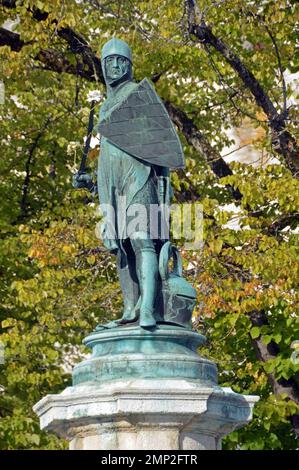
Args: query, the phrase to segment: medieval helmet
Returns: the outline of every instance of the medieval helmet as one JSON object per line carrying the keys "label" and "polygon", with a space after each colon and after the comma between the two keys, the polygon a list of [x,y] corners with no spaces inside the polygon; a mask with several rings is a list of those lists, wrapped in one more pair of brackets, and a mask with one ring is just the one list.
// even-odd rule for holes
{"label": "medieval helmet", "polygon": [[[109,86],[115,86],[125,80],[132,78],[132,52],[128,44],[121,40],[116,38],[113,38],[106,43],[105,43],[102,49],[101,56],[101,63],[104,77],[106,84],[109,90]],[[107,78],[106,74],[105,61],[106,58],[112,55],[118,55],[126,58],[129,62],[128,69],[126,73],[120,78],[116,80],[112,80]]]}
{"label": "medieval helmet", "polygon": [[130,48],[127,43],[121,40],[116,38],[112,38],[112,39],[105,43],[102,49],[101,56],[101,60],[103,65],[103,61],[109,56],[114,55],[118,55],[122,56],[126,58],[132,63],[132,52]]}

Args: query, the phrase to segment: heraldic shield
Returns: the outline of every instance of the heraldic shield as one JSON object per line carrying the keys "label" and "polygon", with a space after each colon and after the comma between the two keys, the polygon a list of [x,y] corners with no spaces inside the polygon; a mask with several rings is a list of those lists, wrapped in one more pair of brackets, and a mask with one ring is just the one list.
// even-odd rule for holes
{"label": "heraldic shield", "polygon": [[176,131],[162,102],[149,80],[145,78],[120,102],[112,108],[110,113],[100,123],[98,128],[100,133],[105,137],[113,144],[134,157],[149,163],[169,168],[183,168],[185,164],[182,147]]}

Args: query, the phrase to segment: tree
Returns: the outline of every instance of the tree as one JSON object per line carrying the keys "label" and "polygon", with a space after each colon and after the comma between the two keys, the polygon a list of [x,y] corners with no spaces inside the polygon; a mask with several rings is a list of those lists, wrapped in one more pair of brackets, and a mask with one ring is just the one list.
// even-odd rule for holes
{"label": "tree", "polygon": [[[78,345],[95,324],[117,315],[120,309],[120,293],[116,278],[114,260],[103,251],[93,229],[98,219],[94,203],[84,190],[76,192],[71,189],[71,173],[78,163],[89,112],[88,92],[95,89],[104,90],[98,50],[114,32],[132,45],[136,80],[151,77],[181,135],[187,160],[186,170],[173,173],[172,180],[178,202],[197,201],[204,206],[204,246],[202,251],[185,251],[181,240],[185,269],[200,294],[195,319],[197,327],[208,335],[208,344],[203,352],[218,363],[221,382],[239,392],[260,394],[262,398],[255,410],[255,418],[249,426],[230,435],[225,442],[226,448],[275,449],[295,448],[299,413],[298,364],[291,360],[291,343],[298,338],[298,239],[296,233],[299,211],[297,108],[289,105],[290,96],[294,93],[286,83],[285,74],[298,72],[298,51],[295,46],[298,9],[292,0],[238,1],[153,0],[145,2],[125,0],[114,4],[96,0],[76,2],[2,0],[0,36],[1,72],[6,94],[4,105],[0,105],[2,155],[0,189],[3,203],[1,209],[1,341],[5,344],[6,362],[1,368],[0,417],[0,448],[62,448],[65,444],[54,437],[41,432],[31,407],[43,395],[60,391],[69,383],[71,366],[82,357],[85,349]],[[276,160],[266,166],[227,162],[222,156],[224,148],[234,141],[226,131],[242,124],[245,119],[256,127],[256,136],[249,143]],[[96,145],[89,154],[90,167],[94,167],[98,149]],[[13,20],[15,28],[6,29]]]}

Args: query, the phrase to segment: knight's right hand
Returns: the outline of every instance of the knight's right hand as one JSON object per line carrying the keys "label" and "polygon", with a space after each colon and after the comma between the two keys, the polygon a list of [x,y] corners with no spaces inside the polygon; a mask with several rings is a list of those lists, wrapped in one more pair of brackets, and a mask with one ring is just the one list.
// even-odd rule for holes
{"label": "knight's right hand", "polygon": [[72,186],[76,189],[82,189],[84,188],[90,190],[92,189],[94,185],[92,180],[92,176],[88,173],[80,173],[78,172],[73,175]]}

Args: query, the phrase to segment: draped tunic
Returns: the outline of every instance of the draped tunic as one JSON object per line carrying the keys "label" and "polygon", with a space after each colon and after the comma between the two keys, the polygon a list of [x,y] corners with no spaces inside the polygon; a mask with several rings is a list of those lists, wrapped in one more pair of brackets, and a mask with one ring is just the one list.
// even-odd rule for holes
{"label": "draped tunic", "polygon": [[[159,189],[159,176],[163,175],[169,181],[169,170],[136,158],[115,145],[105,137],[101,136],[100,154],[98,164],[98,175],[97,180],[100,203],[105,216],[101,229],[101,233],[104,244],[111,252],[123,247],[123,243],[130,235],[127,230],[130,217],[127,216],[128,209],[133,204],[142,204],[147,210],[148,220],[149,218],[149,208],[150,204],[156,204],[165,203],[165,201],[161,201]],[[100,109],[99,122],[106,118],[114,107],[118,105],[137,85],[134,81],[126,81],[118,86],[108,97]],[[106,206],[114,209],[107,212]],[[119,223],[121,215],[123,223]],[[149,233],[149,227],[147,224],[147,230]]]}

